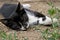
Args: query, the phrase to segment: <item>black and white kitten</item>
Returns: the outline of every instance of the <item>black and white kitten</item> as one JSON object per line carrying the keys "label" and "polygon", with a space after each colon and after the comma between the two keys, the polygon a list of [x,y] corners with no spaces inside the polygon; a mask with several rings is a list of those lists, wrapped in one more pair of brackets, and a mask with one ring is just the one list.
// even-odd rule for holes
{"label": "black and white kitten", "polygon": [[[18,5],[15,11],[15,12],[12,13],[9,18],[5,19],[1,19],[0,21],[10,28],[14,30],[28,30],[26,29],[30,27],[30,25],[40,24],[47,25],[51,25],[52,23],[52,22],[51,18],[44,15],[38,12],[30,10],[31,9],[24,8],[19,2]],[[57,22],[57,18],[56,20],[54,17],[53,22]]]}

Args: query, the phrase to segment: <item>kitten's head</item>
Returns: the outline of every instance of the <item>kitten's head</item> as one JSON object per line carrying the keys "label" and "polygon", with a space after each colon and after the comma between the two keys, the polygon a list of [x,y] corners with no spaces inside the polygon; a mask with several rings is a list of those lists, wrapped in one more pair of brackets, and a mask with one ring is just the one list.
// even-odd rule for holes
{"label": "kitten's head", "polygon": [[16,11],[17,15],[18,13],[19,19],[18,17],[19,21],[24,28],[20,28],[23,30],[23,29],[28,27],[28,17],[24,8],[20,3],[19,1]]}

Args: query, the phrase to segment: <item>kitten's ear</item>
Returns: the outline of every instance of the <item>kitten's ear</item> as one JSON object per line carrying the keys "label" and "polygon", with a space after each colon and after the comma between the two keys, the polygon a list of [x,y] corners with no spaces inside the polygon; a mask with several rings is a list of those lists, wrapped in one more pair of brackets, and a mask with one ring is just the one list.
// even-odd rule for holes
{"label": "kitten's ear", "polygon": [[19,1],[16,11],[17,12],[18,12],[23,9],[23,7],[20,3]]}

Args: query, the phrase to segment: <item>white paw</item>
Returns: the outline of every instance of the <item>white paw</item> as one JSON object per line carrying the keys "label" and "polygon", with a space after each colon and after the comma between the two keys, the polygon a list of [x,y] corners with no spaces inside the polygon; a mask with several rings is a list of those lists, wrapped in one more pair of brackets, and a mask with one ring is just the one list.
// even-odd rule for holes
{"label": "white paw", "polygon": [[29,4],[22,4],[24,8],[30,9],[29,8],[32,6]]}
{"label": "white paw", "polygon": [[23,31],[24,30],[26,30],[23,26],[19,29]]}

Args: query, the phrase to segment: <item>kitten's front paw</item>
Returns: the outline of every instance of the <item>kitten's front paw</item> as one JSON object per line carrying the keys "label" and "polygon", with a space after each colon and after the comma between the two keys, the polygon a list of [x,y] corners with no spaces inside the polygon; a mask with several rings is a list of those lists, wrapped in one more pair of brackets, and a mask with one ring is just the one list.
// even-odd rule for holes
{"label": "kitten's front paw", "polygon": [[27,28],[22,27],[21,26],[20,31],[27,31]]}

